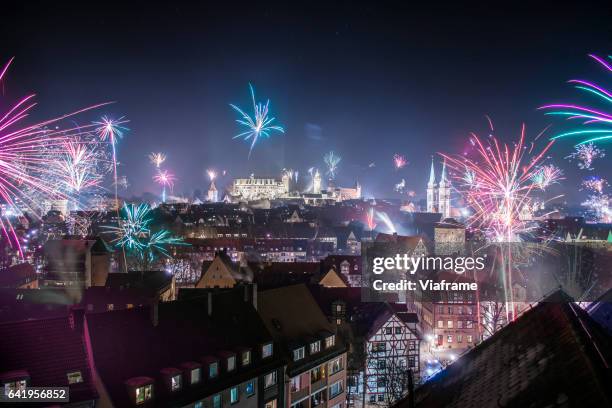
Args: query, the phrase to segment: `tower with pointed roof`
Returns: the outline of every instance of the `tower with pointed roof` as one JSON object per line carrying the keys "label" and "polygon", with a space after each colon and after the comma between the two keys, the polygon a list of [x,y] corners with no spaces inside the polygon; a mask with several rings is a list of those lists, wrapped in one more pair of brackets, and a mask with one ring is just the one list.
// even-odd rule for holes
{"label": "tower with pointed roof", "polygon": [[438,208],[436,189],[435,177],[434,162],[432,157],[431,167],[429,181],[427,187],[427,213],[433,213],[437,212],[437,206]]}
{"label": "tower with pointed roof", "polygon": [[218,191],[215,185],[214,180],[212,180],[209,188],[207,193],[207,197],[208,201],[213,202],[217,202],[218,200]]}
{"label": "tower with pointed roof", "polygon": [[438,212],[442,214],[443,219],[450,217],[451,208],[450,201],[450,182],[447,178],[446,171],[446,164],[444,160],[443,164],[441,177],[440,182],[438,188]]}

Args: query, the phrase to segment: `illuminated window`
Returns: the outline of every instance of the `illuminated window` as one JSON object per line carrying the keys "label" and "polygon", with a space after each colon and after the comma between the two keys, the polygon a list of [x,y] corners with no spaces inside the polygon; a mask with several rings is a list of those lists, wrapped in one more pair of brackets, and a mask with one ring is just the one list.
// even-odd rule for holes
{"label": "illuminated window", "polygon": [[294,361],[297,361],[303,359],[305,356],[305,349],[304,347],[300,347],[300,348],[294,350],[293,353],[293,357]]}
{"label": "illuminated window", "polygon": [[212,408],[221,408],[221,394],[217,394],[212,397]]}
{"label": "illuminated window", "polygon": [[202,401],[198,401],[194,404],[194,408],[203,408],[203,403]]}
{"label": "illuminated window", "polygon": [[136,388],[136,403],[139,404],[143,403],[147,401],[151,400],[152,396],[153,389],[153,385],[151,384],[147,384],[147,385],[140,387]]}
{"label": "illuminated window", "polygon": [[248,397],[249,396],[253,395],[255,392],[255,390],[254,381],[250,381],[246,383],[245,392]]}
{"label": "illuminated window", "polygon": [[227,371],[229,372],[234,370],[236,366],[236,357],[234,356],[229,356],[227,360]]}
{"label": "illuminated window", "polygon": [[335,344],[335,335],[334,335],[327,337],[325,340],[325,347],[326,349],[334,346]]}
{"label": "illuminated window", "polygon": [[452,343],[453,341],[453,337],[452,335],[448,335],[447,338],[447,343]]}
{"label": "illuminated window", "polygon": [[438,320],[437,323],[437,327],[439,328],[443,328],[443,322],[442,320]]}
{"label": "illuminated window", "polygon": [[468,343],[472,343],[473,339],[472,335],[468,335],[466,336],[466,340]]}
{"label": "illuminated window", "polygon": [[246,366],[250,364],[251,360],[251,354],[250,350],[248,350],[242,352],[242,366]]}
{"label": "illuminated window", "polygon": [[457,328],[461,329],[462,327],[463,329],[463,322],[462,320],[458,320],[457,323]]}
{"label": "illuminated window", "polygon": [[473,328],[473,322],[471,320],[467,320],[469,321],[466,321],[466,327],[469,328]]}
{"label": "illuminated window", "polygon": [[266,389],[277,384],[277,375],[276,371],[272,371],[264,376],[264,389]]}
{"label": "illuminated window", "polygon": [[209,365],[209,378],[213,378],[217,377],[218,373],[218,363],[216,362],[214,362]]}
{"label": "illuminated window", "polygon": [[329,399],[333,398],[337,396],[343,392],[343,384],[342,380],[336,382],[329,387]]}
{"label": "illuminated window", "polygon": [[201,370],[200,368],[196,368],[191,370],[191,384],[195,384],[200,382],[201,378]]}
{"label": "illuminated window", "polygon": [[341,358],[337,358],[330,363],[330,367],[329,372],[330,370],[330,375],[334,374],[342,370],[342,366],[341,362],[342,362]]}
{"label": "illuminated window", "polygon": [[238,387],[232,387],[230,390],[230,403],[233,404],[238,402],[239,398],[239,392]]}
{"label": "illuminated window", "polygon": [[463,337],[462,335],[457,335],[457,343],[462,343]]}
{"label": "illuminated window", "polygon": [[275,399],[271,401],[265,403],[265,408],[277,408],[277,400]]}
{"label": "illuminated window", "polygon": [[68,384],[72,384],[81,383],[83,382],[81,371],[73,371],[75,372],[70,372],[67,374]]}
{"label": "illuminated window", "polygon": [[179,373],[178,375],[172,376],[171,379],[171,391],[176,391],[180,390],[181,386],[181,376]]}
{"label": "illuminated window", "polygon": [[290,386],[291,392],[296,392],[300,390],[301,388],[301,377],[299,374],[298,376],[291,378]]}
{"label": "illuminated window", "polygon": [[321,342],[317,340],[317,341],[311,343],[310,346],[310,354],[313,354],[321,351]]}
{"label": "illuminated window", "polygon": [[453,322],[452,320],[448,320],[447,323],[447,328],[453,328]]}
{"label": "illuminated window", "polygon": [[265,344],[267,345],[262,346],[262,358],[266,358],[272,356],[273,352],[273,344],[271,343]]}

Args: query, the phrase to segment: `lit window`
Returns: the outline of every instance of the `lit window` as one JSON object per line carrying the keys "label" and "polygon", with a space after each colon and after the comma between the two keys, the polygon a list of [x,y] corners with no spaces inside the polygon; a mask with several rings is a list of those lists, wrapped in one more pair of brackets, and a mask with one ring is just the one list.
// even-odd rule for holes
{"label": "lit window", "polygon": [[466,327],[468,328],[472,328],[473,326],[473,322],[471,320],[467,320],[469,321],[466,321]]}
{"label": "lit window", "polygon": [[235,356],[229,356],[227,360],[227,371],[229,372],[234,370],[236,365],[236,360]]}
{"label": "lit window", "polygon": [[198,401],[194,404],[194,408],[203,408],[203,403],[202,401]]}
{"label": "lit window", "polygon": [[452,343],[453,341],[453,337],[452,335],[448,335],[447,338],[447,343]]}
{"label": "lit window", "polygon": [[330,386],[329,391],[329,399],[333,398],[337,396],[343,392],[343,384],[342,380],[340,380]]}
{"label": "lit window", "polygon": [[27,384],[26,380],[17,380],[19,381],[15,381],[9,382],[4,384],[4,387],[5,395],[10,391],[18,391],[25,390],[27,386]]}
{"label": "lit window", "polygon": [[447,328],[453,328],[453,322],[452,320],[448,320],[447,323]]}
{"label": "lit window", "polygon": [[230,390],[230,403],[233,404],[239,401],[239,392],[238,387],[232,387]]}
{"label": "lit window", "polygon": [[298,376],[291,378],[290,387],[291,392],[296,392],[300,390],[301,388],[301,378],[299,374]]}
{"label": "lit window", "polygon": [[277,375],[276,371],[272,371],[264,376],[264,389],[266,389],[277,384]]}
{"label": "lit window", "polygon": [[191,384],[195,384],[200,382],[201,378],[201,370],[200,368],[196,368],[191,370]]}
{"label": "lit window", "polygon": [[342,370],[341,358],[337,358],[330,363],[330,367],[329,372],[330,370],[330,375],[338,372]]}
{"label": "lit window", "polygon": [[442,320],[438,320],[437,323],[437,327],[439,328],[443,328],[443,322]]}
{"label": "lit window", "polygon": [[468,343],[472,343],[473,339],[472,335],[468,335],[466,336],[466,340]]}
{"label": "lit window", "polygon": [[140,387],[136,388],[136,403],[139,404],[143,403],[149,400],[151,400],[152,396],[153,386],[152,384],[147,384],[147,385]]}
{"label": "lit window", "polygon": [[327,337],[325,340],[325,347],[326,349],[334,346],[335,344],[335,335],[334,335]]}
{"label": "lit window", "polygon": [[107,311],[111,311],[114,310],[114,304],[107,304]]}
{"label": "lit window", "polygon": [[221,408],[221,394],[217,394],[212,397],[212,408]]}
{"label": "lit window", "polygon": [[251,358],[251,352],[249,351],[244,351],[242,354],[242,366],[246,366],[250,364]]}
{"label": "lit window", "polygon": [[462,343],[463,337],[462,335],[457,335],[457,341],[458,343]]}
{"label": "lit window", "polygon": [[457,324],[457,328],[461,329],[462,327],[463,329],[463,322],[462,320],[458,320]]}
{"label": "lit window", "polygon": [[218,363],[216,362],[209,364],[209,378],[213,378],[217,377],[218,373]]}
{"label": "lit window", "polygon": [[277,400],[275,399],[271,401],[265,403],[265,408],[277,408]]}
{"label": "lit window", "polygon": [[179,373],[178,375],[172,376],[171,379],[171,391],[176,391],[180,390],[181,386],[181,376]]}
{"label": "lit window", "polygon": [[267,345],[262,346],[262,358],[266,358],[272,356],[273,352],[273,344],[271,343],[265,344]]}
{"label": "lit window", "polygon": [[304,347],[300,347],[300,348],[294,350],[293,353],[293,357],[294,361],[297,361],[303,359],[305,356],[305,349]]}
{"label": "lit window", "polygon": [[317,340],[317,341],[314,342],[310,344],[310,354],[313,354],[319,352],[321,349],[321,342]]}
{"label": "lit window", "polygon": [[77,371],[73,372],[70,372],[67,374],[68,384],[72,384],[81,383],[83,382],[81,371]]}
{"label": "lit window", "polygon": [[254,381],[250,381],[246,383],[245,392],[248,397],[249,396],[253,395],[255,392],[255,390]]}

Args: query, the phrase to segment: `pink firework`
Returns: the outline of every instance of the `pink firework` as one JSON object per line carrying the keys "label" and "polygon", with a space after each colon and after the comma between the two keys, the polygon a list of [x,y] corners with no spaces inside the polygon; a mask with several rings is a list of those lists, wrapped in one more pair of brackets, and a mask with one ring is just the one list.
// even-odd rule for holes
{"label": "pink firework", "polygon": [[598,176],[592,176],[582,181],[581,185],[583,189],[589,190],[600,194],[603,193],[604,188],[608,185],[608,181],[603,178]]}
{"label": "pink firework", "polygon": [[405,157],[405,156],[398,154],[394,154],[393,159],[394,165],[396,170],[398,170],[406,166],[408,163]]}
{"label": "pink firework", "polygon": [[376,225],[374,213],[374,209],[372,206],[368,211],[366,215],[367,226],[369,230],[373,230],[375,229],[377,224]]}
{"label": "pink firework", "polygon": [[563,175],[563,171],[557,167],[551,164],[547,164],[540,167],[532,176],[531,181],[541,190],[545,190],[553,184],[555,184],[564,179]]}
{"label": "pink firework", "polygon": [[[549,142],[540,153],[532,154],[533,148],[525,147],[525,128],[523,124],[519,139],[512,147],[499,142],[494,136],[488,137],[488,142],[484,142],[477,136],[473,134],[470,140],[474,148],[474,153],[466,155],[442,155],[447,161],[448,166],[455,172],[454,176],[462,194],[473,211],[471,224],[482,229],[493,242],[513,242],[520,241],[520,235],[529,231],[529,227],[520,215],[522,209],[531,207],[533,190],[538,187],[532,180],[540,170],[539,166],[553,142]],[[477,186],[465,183],[465,174],[469,170],[478,181]]]}
{"label": "pink firework", "polygon": [[[10,108],[5,112],[0,114],[0,198],[7,206],[7,210],[0,219],[0,227],[9,240],[16,245],[21,255],[23,255],[13,228],[7,217],[10,213],[17,214],[23,211],[27,211],[36,216],[40,210],[41,198],[66,198],[53,182],[48,184],[47,180],[56,171],[54,164],[61,150],[59,148],[68,140],[79,136],[84,128],[89,126],[76,126],[62,129],[58,126],[58,122],[86,111],[105,105],[106,103],[95,105],[54,118],[23,127],[19,126],[29,115],[36,104],[34,100],[35,95],[31,94],[12,104],[6,104]],[[0,83],[3,79],[13,60],[12,58],[0,71]],[[49,155],[49,149],[58,153]]]}
{"label": "pink firework", "polygon": [[175,180],[176,182],[176,178],[173,174],[166,170],[161,170],[153,177],[154,181],[162,186],[162,201],[165,202],[166,200],[166,187],[170,187],[171,191],[173,188]]}
{"label": "pink firework", "polygon": [[591,142],[583,144],[580,144],[575,147],[575,151],[565,158],[571,160],[578,160],[578,168],[585,170],[593,170],[592,164],[595,159],[605,157],[605,151],[602,149],[600,149]]}

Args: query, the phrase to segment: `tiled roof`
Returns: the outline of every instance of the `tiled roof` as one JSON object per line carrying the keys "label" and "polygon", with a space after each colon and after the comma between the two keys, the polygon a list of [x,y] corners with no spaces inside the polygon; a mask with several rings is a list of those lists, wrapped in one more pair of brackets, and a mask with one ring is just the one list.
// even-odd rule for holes
{"label": "tiled roof", "polygon": [[31,386],[39,387],[68,386],[67,374],[71,372],[80,371],[83,379],[82,383],[72,384],[69,391],[71,402],[85,401],[98,398],[93,383],[81,330],[71,328],[69,317],[56,318],[24,321],[0,324],[0,372],[24,370],[29,374]]}
{"label": "tiled roof", "polygon": [[171,285],[172,279],[172,275],[163,271],[137,271],[139,272],[117,273],[108,273],[107,280],[105,286],[118,289],[121,288],[133,288],[148,289],[156,291],[158,293],[162,292]]}
{"label": "tiled roof", "polygon": [[[610,363],[612,358],[610,338],[576,305],[557,293],[523,314],[516,320],[464,355],[432,379],[415,391],[416,408],[443,407],[471,408],[502,407],[598,407],[611,406],[612,402]],[[409,408],[408,399],[398,402],[396,408]]]}

